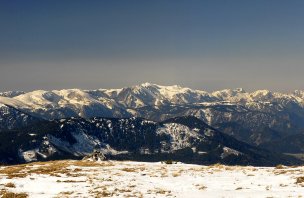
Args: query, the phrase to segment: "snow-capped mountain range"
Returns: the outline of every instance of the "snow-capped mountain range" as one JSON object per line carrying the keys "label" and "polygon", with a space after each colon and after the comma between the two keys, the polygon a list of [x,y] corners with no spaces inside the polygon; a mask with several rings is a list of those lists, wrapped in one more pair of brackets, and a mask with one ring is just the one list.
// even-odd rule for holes
{"label": "snow-capped mountain range", "polygon": [[[266,142],[276,140],[287,136],[304,132],[304,91],[298,91],[288,94],[273,92],[266,90],[260,90],[249,93],[240,88],[232,90],[228,89],[210,93],[205,91],[191,89],[175,85],[173,86],[164,86],[148,83],[120,89],[107,89],[89,90],[71,89],[47,91],[43,90],[38,90],[30,92],[15,91],[0,93],[0,104],[2,104],[2,108],[11,108],[35,118],[50,120],[74,117],[90,118],[95,117],[112,117],[116,118],[141,117],[149,120],[158,121],[162,121],[174,117],[189,115],[194,116],[202,120],[208,124],[238,139],[254,145],[259,145]],[[0,114],[0,121],[4,120],[3,110]],[[4,115],[8,116],[8,110]]]}
{"label": "snow-capped mountain range", "polygon": [[[289,104],[294,104],[304,109],[304,91],[296,91],[290,94],[286,94],[264,90],[260,90],[249,93],[240,88],[232,90],[227,89],[210,93],[204,91],[187,88],[176,85],[172,86],[162,86],[149,83],[145,83],[140,85],[118,89],[105,89],[91,90],[69,89],[48,91],[42,90],[36,90],[31,92],[13,91],[0,93],[0,104],[4,104],[15,108],[33,113],[47,119],[56,119],[74,116],[86,118],[102,115],[103,116],[112,116],[117,117],[122,116],[133,116],[137,114],[137,109],[148,107],[175,106],[186,105],[207,106],[215,106],[221,104],[229,106],[237,105],[241,105],[249,109],[258,110],[264,110],[278,103],[277,111],[281,110]],[[205,119],[208,119],[208,116],[204,115]]]}

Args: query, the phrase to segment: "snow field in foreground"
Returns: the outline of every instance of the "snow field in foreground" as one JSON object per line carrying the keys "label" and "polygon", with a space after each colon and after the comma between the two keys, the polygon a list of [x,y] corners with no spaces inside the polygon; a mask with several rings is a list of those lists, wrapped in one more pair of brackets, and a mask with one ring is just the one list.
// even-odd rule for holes
{"label": "snow field in foreground", "polygon": [[12,193],[19,194],[30,197],[192,197],[190,198],[199,197],[300,197],[304,195],[304,167],[254,167],[228,166],[220,165],[206,166],[183,164],[148,163],[144,162],[116,161],[94,162],[65,160],[63,161],[39,162],[28,164],[12,166],[4,166],[0,167],[0,195]]}

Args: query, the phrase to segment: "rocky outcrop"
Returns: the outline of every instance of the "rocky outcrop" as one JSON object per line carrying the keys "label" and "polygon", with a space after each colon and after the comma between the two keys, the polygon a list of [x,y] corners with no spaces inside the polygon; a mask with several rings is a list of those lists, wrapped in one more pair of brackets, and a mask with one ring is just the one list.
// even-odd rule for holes
{"label": "rocky outcrop", "polygon": [[106,160],[106,158],[104,154],[100,151],[96,150],[94,150],[93,153],[90,154],[84,157],[83,160],[90,161],[102,161]]}

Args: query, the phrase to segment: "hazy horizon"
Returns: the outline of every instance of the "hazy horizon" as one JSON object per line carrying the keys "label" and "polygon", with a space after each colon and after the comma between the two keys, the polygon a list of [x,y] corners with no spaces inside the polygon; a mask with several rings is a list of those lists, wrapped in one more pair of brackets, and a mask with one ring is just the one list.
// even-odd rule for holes
{"label": "hazy horizon", "polygon": [[74,88],[87,89],[110,88],[120,88],[147,82],[163,85],[178,85],[195,89],[210,91],[226,89],[243,88],[247,91],[266,89],[285,93],[297,90],[304,90],[302,77],[304,73],[304,1],[263,0],[251,1],[243,0],[227,1],[223,0],[189,1],[132,1],[100,1],[94,0],[87,2],[75,0],[71,1],[39,1],[35,0],[23,1],[19,0],[13,1],[5,0],[0,2],[0,91],[18,90],[27,91],[40,89],[47,90]]}

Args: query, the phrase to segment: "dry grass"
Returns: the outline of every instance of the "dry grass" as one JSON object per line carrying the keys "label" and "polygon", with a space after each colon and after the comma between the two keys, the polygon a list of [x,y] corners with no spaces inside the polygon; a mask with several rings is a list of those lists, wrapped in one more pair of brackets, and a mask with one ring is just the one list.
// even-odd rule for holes
{"label": "dry grass", "polygon": [[304,182],[304,176],[302,176],[297,178],[296,179],[295,185],[296,184],[303,184]]}
{"label": "dry grass", "polygon": [[132,192],[132,190],[128,188],[123,189],[119,189],[115,188],[114,191],[115,192],[123,193],[127,193]]}
{"label": "dry grass", "polygon": [[163,161],[160,163],[169,164],[174,164],[178,163],[172,160],[165,160],[167,161]]}
{"label": "dry grass", "polygon": [[73,163],[66,161],[57,161],[59,162],[54,162],[47,165],[35,167],[28,170],[27,174],[40,174],[53,176],[57,177],[61,177],[62,174],[68,176],[75,177],[82,176],[85,174],[79,174],[79,171],[82,169],[78,169],[78,171],[69,169],[69,166],[74,164]]}
{"label": "dry grass", "polygon": [[95,193],[96,197],[112,197],[113,195],[114,194],[106,190],[101,191],[103,192],[99,192]]}
{"label": "dry grass", "polygon": [[155,188],[155,193],[158,194],[169,194],[172,192],[170,190],[160,189],[162,188],[157,188],[156,190]]}
{"label": "dry grass", "polygon": [[128,185],[129,188],[135,188],[137,186],[135,185]]}
{"label": "dry grass", "polygon": [[179,172],[175,172],[171,174],[173,175],[171,176],[176,177],[181,176],[181,173]]}
{"label": "dry grass", "polygon": [[235,168],[231,166],[226,166],[225,169],[227,171],[231,171],[235,170]]}
{"label": "dry grass", "polygon": [[301,174],[304,172],[302,170],[298,169],[299,170],[293,169],[288,169],[284,168],[286,169],[281,169],[273,171],[273,173],[277,175],[284,174]]}
{"label": "dry grass", "polygon": [[76,168],[73,170],[70,169],[69,166],[74,165],[74,166],[85,167],[92,167],[101,166],[99,167],[108,166],[113,166],[115,165],[111,162],[101,162],[103,163],[96,162],[84,161],[78,160],[80,161],[73,161],[63,160],[59,161],[37,162],[26,164],[11,166],[4,167],[3,169],[0,169],[0,174],[5,176],[9,179],[16,178],[23,178],[31,174],[40,174],[53,176],[57,177],[61,177],[62,174],[73,177],[76,177],[83,176],[83,174],[78,174],[83,170],[80,168]]}
{"label": "dry grass", "polygon": [[142,193],[140,192],[134,192],[133,195],[129,196],[125,196],[127,197],[131,197],[134,198],[132,197],[143,198],[144,197]]}
{"label": "dry grass", "polygon": [[120,170],[123,170],[121,171],[130,172],[138,172],[138,170],[134,168],[124,168]]}
{"label": "dry grass", "polygon": [[26,198],[29,196],[25,193],[17,193],[9,192],[5,192],[2,194],[2,198]]}
{"label": "dry grass", "polygon": [[4,168],[0,170],[0,174],[5,175],[9,178],[7,179],[18,178],[22,178],[27,176],[27,174],[23,171],[27,170],[24,168],[27,166],[23,165],[18,165],[16,166],[9,166]]}
{"label": "dry grass", "polygon": [[[218,172],[224,169],[227,169],[227,166],[217,163],[212,165],[211,166],[210,164],[209,169],[213,169],[213,171]],[[234,168],[233,167],[229,167],[232,168],[229,170],[234,170]]]}
{"label": "dry grass", "polygon": [[11,182],[10,182],[6,184],[5,183],[5,187],[12,188],[16,188],[15,184]]}
{"label": "dry grass", "polygon": [[287,170],[281,170],[279,171],[275,171],[274,174],[277,175],[289,173],[288,172]]}
{"label": "dry grass", "polygon": [[284,165],[280,164],[276,166],[275,169],[282,169],[286,168]]}
{"label": "dry grass", "polygon": [[161,177],[168,177],[168,173],[167,170],[163,170],[162,172],[161,170]]}
{"label": "dry grass", "polygon": [[60,180],[55,181],[59,183],[61,182],[66,183],[77,183],[86,182],[86,181],[72,180],[61,180],[63,181]]}
{"label": "dry grass", "polygon": [[[4,167],[6,168],[0,170],[0,174],[6,175],[8,179],[17,178],[22,178],[32,173],[41,174],[49,174],[57,172],[61,172],[65,170],[68,165],[66,161],[60,161],[56,162],[47,162],[49,163],[43,162],[38,162],[30,164],[25,164],[12,166]],[[37,165],[37,167],[33,167],[33,165]]]}
{"label": "dry grass", "polygon": [[140,172],[141,171],[145,171],[147,169],[144,167],[139,167]]}
{"label": "dry grass", "polygon": [[196,186],[198,190],[205,190],[207,187],[205,185],[201,184],[197,184],[194,186]]}
{"label": "dry grass", "polygon": [[217,163],[209,166],[210,168],[219,167],[223,167],[223,165],[219,163]]}
{"label": "dry grass", "polygon": [[118,172],[114,173],[112,174],[119,177],[123,175],[122,173]]}
{"label": "dry grass", "polygon": [[71,197],[71,195],[75,192],[69,191],[65,192],[62,192],[57,195],[56,198],[66,198]]}
{"label": "dry grass", "polygon": [[79,160],[77,161],[72,161],[71,165],[83,167],[92,167],[101,166],[99,167],[106,166],[114,166],[114,164],[113,163],[108,161],[104,162],[99,162],[89,161]]}
{"label": "dry grass", "polygon": [[83,170],[79,168],[78,168],[76,168],[72,171],[75,172],[79,172]]}
{"label": "dry grass", "polygon": [[[82,167],[110,166],[114,166],[115,165],[111,162],[96,162],[77,160],[62,160],[58,161],[54,161],[40,162],[35,162],[27,164],[16,165],[12,166],[7,166],[2,169],[0,169],[0,174],[6,174],[19,173],[28,168],[31,170],[35,170],[43,172],[42,168],[43,169],[47,169],[47,171],[56,171],[59,169],[65,168],[71,165]],[[81,171],[80,167],[73,170],[76,171]],[[53,170],[50,169],[53,168]]]}
{"label": "dry grass", "polygon": [[107,189],[108,186],[98,186],[94,188],[95,189],[88,192],[92,195],[89,197],[112,197],[113,195],[114,194]]}

